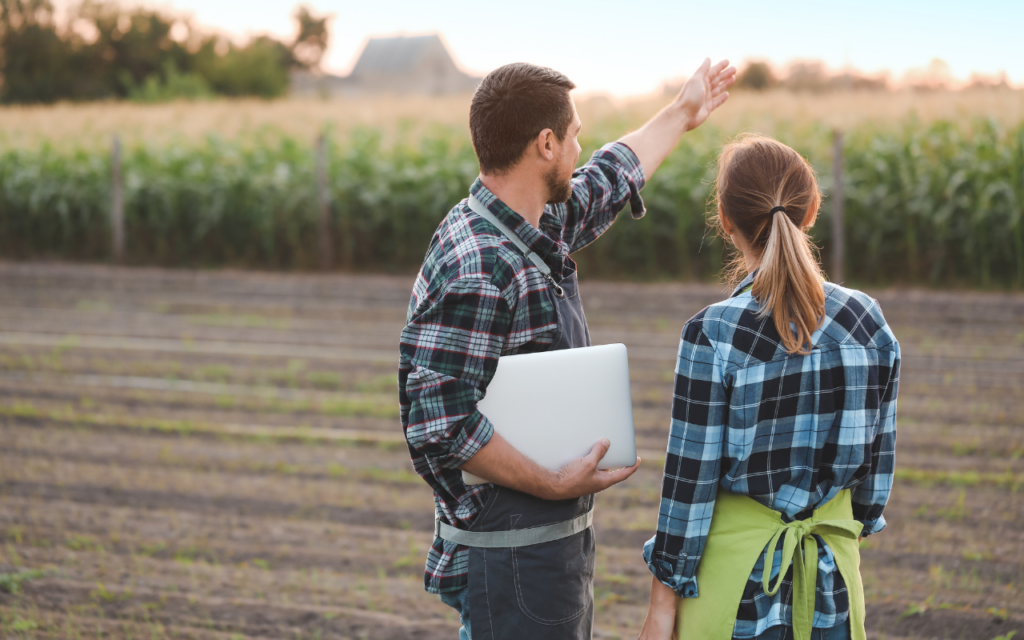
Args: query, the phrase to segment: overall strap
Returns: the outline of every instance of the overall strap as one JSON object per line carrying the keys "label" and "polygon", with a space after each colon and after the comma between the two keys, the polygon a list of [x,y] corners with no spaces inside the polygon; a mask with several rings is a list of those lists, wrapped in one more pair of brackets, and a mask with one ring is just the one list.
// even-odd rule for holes
{"label": "overall strap", "polygon": [[544,277],[552,286],[557,296],[561,298],[564,294],[562,287],[556,283],[552,275],[551,268],[545,263],[541,257],[530,249],[521,238],[504,224],[492,213],[487,208],[476,196],[471,194],[468,200],[470,209],[493,225],[525,255],[541,272]]}

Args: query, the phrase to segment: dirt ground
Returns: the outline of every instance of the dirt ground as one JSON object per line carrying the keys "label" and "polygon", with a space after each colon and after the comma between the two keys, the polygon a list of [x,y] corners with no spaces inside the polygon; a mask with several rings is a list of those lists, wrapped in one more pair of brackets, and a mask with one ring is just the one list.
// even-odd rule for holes
{"label": "dirt ground", "polygon": [[[409,278],[135,270],[92,266],[0,264],[0,638],[455,639],[458,625],[454,613],[422,589],[422,566],[432,527],[431,492],[411,469],[396,413],[396,346],[411,286]],[[862,544],[871,638],[1024,638],[1024,337],[1024,295],[887,290],[875,292],[904,350],[897,448],[898,477],[885,531]],[[582,286],[595,343],[625,342],[629,349],[638,442],[646,463],[633,479],[597,497],[596,638],[634,638],[645,613],[650,577],[639,553],[656,520],[671,395],[671,378],[679,331],[686,318],[723,295],[717,286],[584,282]]]}

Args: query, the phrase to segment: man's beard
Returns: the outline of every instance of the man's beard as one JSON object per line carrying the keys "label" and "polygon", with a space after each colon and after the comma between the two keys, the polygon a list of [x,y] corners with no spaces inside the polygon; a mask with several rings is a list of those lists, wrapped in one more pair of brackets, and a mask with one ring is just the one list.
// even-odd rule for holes
{"label": "man's beard", "polygon": [[567,178],[563,180],[559,174],[559,169],[556,167],[550,170],[544,177],[548,195],[547,204],[556,204],[568,202],[572,194],[572,188],[571,175]]}

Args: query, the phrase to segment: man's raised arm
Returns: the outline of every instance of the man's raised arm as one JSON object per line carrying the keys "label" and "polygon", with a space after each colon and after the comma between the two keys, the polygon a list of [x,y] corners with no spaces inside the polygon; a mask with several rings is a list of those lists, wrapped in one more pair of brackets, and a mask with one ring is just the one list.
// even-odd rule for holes
{"label": "man's raised arm", "polygon": [[588,163],[574,172],[572,184],[573,194],[566,206],[565,223],[571,253],[581,250],[594,241],[609,228],[624,205],[628,202],[634,218],[642,217],[645,212],[639,193],[645,183],[679,142],[684,133],[698,126],[728,98],[727,88],[734,82],[736,70],[725,61],[712,66],[707,58],[699,69],[686,83],[675,99],[639,129],[599,149]]}
{"label": "man's raised arm", "polygon": [[683,134],[702,124],[712,112],[724,103],[729,96],[727,89],[735,80],[736,68],[728,65],[728,60],[724,60],[712,66],[709,57],[704,62],[694,75],[688,80],[674,100],[639,129],[622,137],[619,141],[627,145],[639,159],[645,176],[649,178],[679,142]]}

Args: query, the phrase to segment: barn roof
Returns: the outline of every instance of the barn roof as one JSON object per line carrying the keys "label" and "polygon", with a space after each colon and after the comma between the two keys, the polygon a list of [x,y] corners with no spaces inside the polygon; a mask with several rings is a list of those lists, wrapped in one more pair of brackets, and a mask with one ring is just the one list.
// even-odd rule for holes
{"label": "barn roof", "polygon": [[389,75],[407,73],[414,70],[421,59],[432,52],[443,51],[446,56],[450,57],[439,36],[434,34],[420,36],[373,38],[368,41],[351,74],[352,77],[377,75]]}

